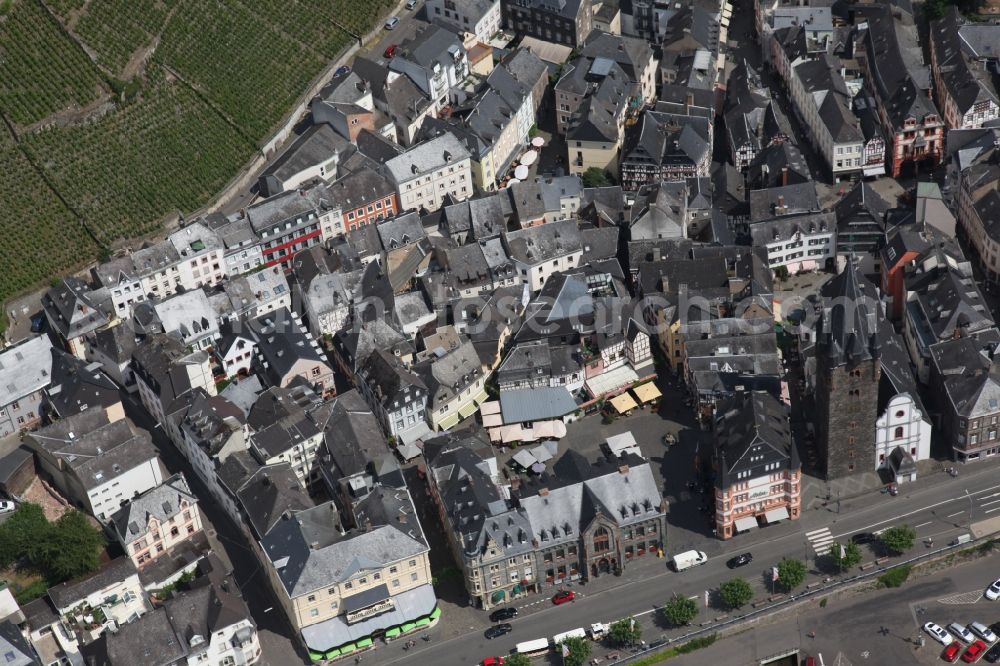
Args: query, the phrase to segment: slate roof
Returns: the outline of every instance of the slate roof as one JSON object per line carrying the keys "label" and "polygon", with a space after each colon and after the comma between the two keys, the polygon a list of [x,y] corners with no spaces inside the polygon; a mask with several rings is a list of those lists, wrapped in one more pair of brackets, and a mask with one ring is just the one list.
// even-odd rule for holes
{"label": "slate roof", "polygon": [[97,571],[76,579],[62,583],[48,589],[47,594],[58,611],[63,612],[71,608],[91,594],[98,592],[123,581],[129,577],[138,573],[132,561],[128,557],[122,556],[102,565]]}
{"label": "slate roof", "polygon": [[435,409],[455,398],[482,375],[482,365],[474,347],[469,340],[465,340],[454,350],[445,350],[440,348],[431,350],[433,357],[423,362],[414,365],[413,369],[422,379],[428,391],[430,409]]}
{"label": "slate roof", "polygon": [[964,26],[964,21],[957,7],[951,5],[945,12],[944,16],[930,25],[930,38],[933,42],[939,75],[957,107],[959,114],[963,115],[972,109],[975,103],[989,101],[999,103],[990,80],[990,73],[977,61],[981,58],[997,58],[1000,54],[996,47],[1000,34],[1000,28],[993,26]]}
{"label": "slate roof", "polygon": [[974,335],[995,325],[985,301],[968,266],[964,270],[960,267],[938,266],[906,277],[907,311],[918,334],[928,345],[960,335]]}
{"label": "slate roof", "polygon": [[324,355],[319,351],[318,344],[305,330],[297,319],[293,317],[286,307],[248,321],[248,326],[257,341],[257,352],[268,364],[268,373],[281,380],[291,371],[296,362],[304,360],[327,365]]}
{"label": "slate roof", "polygon": [[990,333],[979,337],[964,337],[939,343],[930,348],[932,360],[943,389],[954,412],[962,418],[969,418],[997,412],[1000,401],[1000,369],[994,361],[995,353],[1000,341],[1000,335]]}
{"label": "slate roof", "polygon": [[685,165],[699,166],[710,152],[709,127],[706,120],[699,118],[646,110],[639,121],[626,129],[622,153],[622,163],[627,165],[632,163],[660,165],[664,166]]}
{"label": "slate roof", "polygon": [[297,513],[287,519],[279,521],[262,540],[263,549],[277,569],[277,575],[289,597],[294,598],[347,581],[356,574],[368,570],[379,570],[393,563],[426,553],[428,549],[418,523],[403,526],[385,525],[374,527],[369,531],[341,533],[336,506],[330,502]]}
{"label": "slate roof", "polygon": [[805,183],[793,184],[760,190],[751,190],[750,195],[750,213],[752,223],[767,220],[784,215],[819,212],[820,208],[818,197],[814,183],[810,181]]}
{"label": "slate roof", "polygon": [[631,211],[630,240],[643,240],[681,238],[687,238],[687,185],[682,182],[659,181],[641,186]]}
{"label": "slate roof", "polygon": [[[223,467],[229,480],[227,486],[235,495],[257,536],[262,539],[285,517],[314,506],[303,489],[289,463],[285,462],[259,467],[250,471],[248,462],[230,456]],[[241,475],[247,471],[251,472],[248,477],[241,479]]]}
{"label": "slate roof", "polygon": [[811,181],[812,177],[807,162],[798,147],[793,143],[786,141],[769,145],[756,155],[750,167],[751,178],[756,189],[766,189],[779,186],[787,179],[787,184],[799,184]]}
{"label": "slate roof", "polygon": [[533,536],[543,548],[561,542],[578,542],[581,533],[599,514],[623,527],[662,515],[662,497],[657,483],[647,462],[637,456],[628,455],[612,463],[602,459],[592,463],[574,450],[568,450],[552,464],[551,472],[521,484],[516,490],[512,490],[531,525]]}
{"label": "slate roof", "polygon": [[470,153],[462,143],[451,133],[446,132],[438,136],[411,147],[404,153],[387,161],[384,166],[396,184],[406,183],[414,179],[423,177],[451,163],[457,163],[470,157]]}
{"label": "slate roof", "polygon": [[581,55],[588,58],[604,58],[616,62],[633,82],[641,82],[642,75],[653,58],[653,51],[648,42],[640,38],[618,35],[614,35],[600,31],[591,31],[580,51]]}
{"label": "slate roof", "polygon": [[362,365],[358,374],[368,385],[378,401],[391,412],[391,403],[402,400],[402,396],[408,389],[417,395],[427,392],[427,388],[418,376],[406,368],[394,357],[384,349],[376,349]]}
{"label": "slate roof", "polygon": [[42,335],[28,340],[18,345],[10,347],[0,352],[0,409],[49,386],[53,380],[53,357],[60,352],[53,347],[47,336]]}
{"label": "slate roof", "polygon": [[503,234],[510,258],[523,264],[536,265],[580,251],[582,250],[577,220],[567,219],[509,232]]}
{"label": "slate roof", "polygon": [[324,422],[324,443],[331,462],[332,480],[351,477],[360,474],[371,474],[375,479],[398,470],[398,466],[375,417],[359,392],[354,389],[338,396]]}
{"label": "slate roof", "polygon": [[7,619],[0,623],[0,655],[3,655],[5,666],[35,666],[41,663],[34,656],[33,650],[17,625]]}
{"label": "slate roof", "polygon": [[180,591],[164,603],[169,621],[179,639],[190,644],[191,640],[197,635],[208,641],[212,635],[242,622],[249,621],[250,627],[254,626],[248,607],[241,598],[217,585],[207,584],[192,587],[188,590]]}
{"label": "slate roof", "polygon": [[824,212],[782,217],[750,225],[751,234],[754,246],[765,246],[772,243],[792,240],[798,232],[807,235],[826,232],[832,234],[836,232],[837,226],[835,217],[832,212]]}
{"label": "slate roof", "polygon": [[147,431],[135,427],[129,419],[125,418],[110,422],[105,410],[87,410],[61,419],[30,434],[28,441],[33,447],[61,460],[66,467],[70,468],[85,491],[100,486],[132,469],[151,460],[157,460],[157,452]]}
{"label": "slate roof", "polygon": [[613,259],[617,256],[620,231],[619,227],[615,226],[586,228],[580,230],[581,243],[583,248],[583,254],[580,263],[586,263],[606,259]]}
{"label": "slate roof", "polygon": [[161,484],[134,498],[111,516],[110,522],[119,541],[125,546],[145,536],[148,532],[150,518],[155,518],[162,526],[185,510],[181,505],[182,500],[192,507],[198,503],[198,499],[191,491],[183,474],[179,473],[165,480]]}
{"label": "slate roof", "polygon": [[829,367],[852,366],[879,356],[881,348],[877,334],[879,322],[884,316],[878,302],[876,288],[863,276],[853,260],[849,260],[845,269],[822,287],[823,311],[820,330],[817,339],[817,357],[824,354]]}
{"label": "slate roof", "polygon": [[749,473],[750,479],[768,475],[769,465],[778,464],[780,469],[797,469],[801,466],[796,447],[793,442],[788,411],[775,397],[764,391],[756,391],[726,400],[717,406],[714,431],[716,439],[715,451],[716,473],[715,486],[721,489],[729,488],[742,473]]}
{"label": "slate roof", "polygon": [[[101,295],[90,289],[86,283],[75,277],[65,277],[55,287],[48,289],[42,299],[42,305],[50,322],[63,338],[70,340],[86,334],[107,325],[110,321],[103,308]],[[133,261],[139,253],[133,254]]]}

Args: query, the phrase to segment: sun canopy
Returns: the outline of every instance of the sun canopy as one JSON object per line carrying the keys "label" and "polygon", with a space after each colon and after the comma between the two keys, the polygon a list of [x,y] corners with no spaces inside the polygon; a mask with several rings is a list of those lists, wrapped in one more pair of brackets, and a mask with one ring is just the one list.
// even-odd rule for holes
{"label": "sun canopy", "polygon": [[662,395],[661,393],[654,383],[650,382],[641,385],[632,389],[632,392],[641,403],[647,403],[651,402]]}
{"label": "sun canopy", "polygon": [[638,406],[634,399],[627,393],[623,393],[611,399],[611,404],[619,414],[624,414]]}
{"label": "sun canopy", "polygon": [[736,530],[740,532],[749,530],[757,527],[757,520],[753,517],[744,517],[742,518],[738,518],[735,522]]}

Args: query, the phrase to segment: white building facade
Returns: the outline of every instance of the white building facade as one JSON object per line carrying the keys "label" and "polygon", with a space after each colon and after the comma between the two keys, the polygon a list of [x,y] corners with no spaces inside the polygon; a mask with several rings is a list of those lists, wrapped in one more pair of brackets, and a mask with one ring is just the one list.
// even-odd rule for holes
{"label": "white building facade", "polygon": [[[891,468],[893,452],[898,446],[911,457],[914,463],[930,458],[930,449],[932,425],[927,416],[920,408],[919,404],[907,393],[902,393],[892,397],[885,410],[876,421],[876,447],[875,458],[876,470]],[[916,479],[915,467],[910,473],[896,475],[896,482],[912,481]]]}

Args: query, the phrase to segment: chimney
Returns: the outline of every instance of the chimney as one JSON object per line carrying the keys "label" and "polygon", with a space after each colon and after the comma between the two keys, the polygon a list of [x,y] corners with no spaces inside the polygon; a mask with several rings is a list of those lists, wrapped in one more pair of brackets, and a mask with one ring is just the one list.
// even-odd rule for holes
{"label": "chimney", "polygon": [[778,195],[778,202],[776,211],[780,214],[784,214],[786,210],[784,195]]}
{"label": "chimney", "polygon": [[690,114],[690,110],[694,105],[694,97],[692,92],[688,91],[685,98],[685,113],[689,115]]}
{"label": "chimney", "polygon": [[628,473],[629,471],[629,467],[627,464],[620,466],[618,470],[620,474],[624,475]]}
{"label": "chimney", "polygon": [[782,169],[782,178],[781,182],[782,186],[788,186],[788,166],[783,166]]}
{"label": "chimney", "polygon": [[549,492],[548,488],[546,487],[544,488],[540,488],[538,491],[538,496],[543,497],[544,497],[548,496]]}

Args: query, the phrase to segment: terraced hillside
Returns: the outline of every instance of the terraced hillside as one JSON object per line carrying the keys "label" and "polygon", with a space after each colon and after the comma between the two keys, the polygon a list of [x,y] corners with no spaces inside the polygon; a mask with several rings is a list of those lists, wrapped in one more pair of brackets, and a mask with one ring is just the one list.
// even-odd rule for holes
{"label": "terraced hillside", "polygon": [[352,42],[351,36],[333,21],[361,34],[373,28],[395,4],[387,0],[0,0],[0,165],[0,173],[15,174],[0,192],[0,260],[7,270],[0,276],[0,301],[57,274],[82,267],[115,242],[155,232],[167,216],[193,211],[204,205],[240,170],[280,123],[310,82]]}

